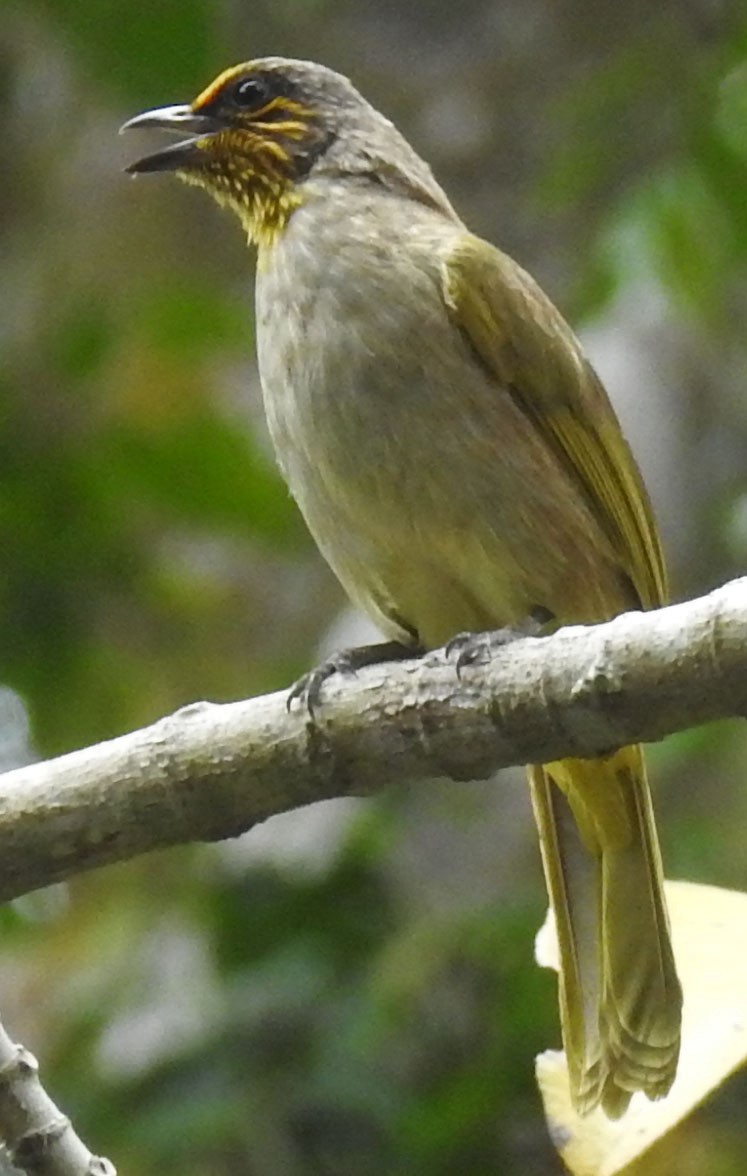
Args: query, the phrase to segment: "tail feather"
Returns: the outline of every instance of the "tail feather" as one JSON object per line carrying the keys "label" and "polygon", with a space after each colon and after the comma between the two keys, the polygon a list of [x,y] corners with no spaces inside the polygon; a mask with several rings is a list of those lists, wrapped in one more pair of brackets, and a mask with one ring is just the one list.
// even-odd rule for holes
{"label": "tail feather", "polygon": [[601,884],[600,861],[585,850],[569,806],[542,766],[534,766],[529,769],[530,789],[535,818],[540,834],[540,844],[546,881],[555,919],[560,956],[559,997],[563,1035],[572,1092],[583,1092],[583,1105],[595,1105],[601,1096],[601,1043],[599,1033],[599,1011],[601,1004],[601,973],[598,938],[598,916],[589,896],[597,892]]}
{"label": "tail feather", "polygon": [[563,762],[530,768],[530,782],[548,889],[556,920],[561,962],[560,993],[561,1018],[573,1100],[580,1114],[601,1105],[610,1117],[620,1117],[635,1090],[643,1090],[651,1099],[665,1096],[674,1078],[679,1050],[681,992],[675,969],[664,898],[660,856],[641,748],[629,747],[604,760]]}

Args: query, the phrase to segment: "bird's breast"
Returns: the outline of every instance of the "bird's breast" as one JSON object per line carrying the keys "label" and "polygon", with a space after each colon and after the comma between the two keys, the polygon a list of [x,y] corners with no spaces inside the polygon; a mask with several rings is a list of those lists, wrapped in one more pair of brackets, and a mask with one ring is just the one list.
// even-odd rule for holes
{"label": "bird's breast", "polygon": [[449,382],[458,363],[454,338],[440,291],[439,249],[443,248],[443,233],[409,232],[407,239],[362,207],[330,217],[328,207],[320,217],[303,207],[293,217],[284,238],[263,256],[257,278],[257,322],[258,356],[268,422],[281,466],[302,509],[314,508],[320,496],[328,509],[365,505],[415,502],[422,494],[411,484],[416,476],[422,481],[422,461],[432,461],[433,414],[438,415],[439,381]]}

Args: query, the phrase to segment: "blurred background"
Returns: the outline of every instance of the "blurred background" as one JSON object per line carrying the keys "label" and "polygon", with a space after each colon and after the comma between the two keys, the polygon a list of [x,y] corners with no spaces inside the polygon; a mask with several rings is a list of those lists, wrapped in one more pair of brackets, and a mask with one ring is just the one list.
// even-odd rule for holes
{"label": "blurred background", "polygon": [[[143,108],[189,100],[224,66],[267,53],[316,58],[349,75],[429,160],[467,222],[527,265],[580,331],[615,401],[656,502],[678,598],[695,595],[744,571],[747,546],[747,14],[738,0],[459,0],[149,0],[4,0],[0,44],[0,114],[3,130],[0,239],[0,759],[3,768],[91,743],[146,723],[193,699],[227,700],[284,687],[327,649],[363,635],[306,533],[269,454],[253,361],[252,264],[238,226],[203,195],[166,179],[131,182],[121,171],[146,142],[117,139],[118,124]],[[414,788],[370,802],[327,804],[276,819],[231,844],[180,849],[88,875],[1,909],[0,1012],[11,1034],[38,1053],[47,1085],[93,1150],[113,1157],[121,1173],[229,1176],[449,1176],[561,1172],[546,1135],[533,1077],[534,1052],[559,1042],[554,978],[533,965],[533,937],[546,908],[539,859],[521,772],[495,782]],[[747,740],[743,726],[725,724],[690,732],[650,750],[667,874],[747,890]],[[737,1078],[635,1172],[722,1175],[744,1173],[746,1082]]]}

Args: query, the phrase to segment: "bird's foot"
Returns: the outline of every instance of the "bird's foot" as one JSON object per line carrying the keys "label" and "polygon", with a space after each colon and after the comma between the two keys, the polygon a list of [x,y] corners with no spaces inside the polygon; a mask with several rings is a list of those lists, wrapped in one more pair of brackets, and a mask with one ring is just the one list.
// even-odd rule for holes
{"label": "bird's foot", "polygon": [[355,674],[358,670],[370,665],[415,658],[421,656],[425,651],[417,646],[408,646],[396,641],[389,641],[351,648],[338,652],[310,671],[301,676],[290,688],[286,703],[289,712],[296,702],[306,708],[312,720],[320,703],[322,688],[327,679],[336,674]]}
{"label": "bird's foot", "polygon": [[466,666],[486,664],[496,651],[516,640],[529,637],[538,637],[543,635],[547,625],[556,620],[551,611],[543,606],[535,606],[525,619],[517,624],[486,632],[464,632],[456,635],[445,645],[445,655],[448,660],[455,659],[455,668],[458,679]]}

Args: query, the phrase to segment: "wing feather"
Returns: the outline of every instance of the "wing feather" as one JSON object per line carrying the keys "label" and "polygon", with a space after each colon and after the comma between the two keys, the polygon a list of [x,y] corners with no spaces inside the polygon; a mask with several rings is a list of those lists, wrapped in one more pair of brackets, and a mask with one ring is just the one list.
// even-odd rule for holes
{"label": "wing feather", "polygon": [[576,481],[631,580],[642,607],[656,607],[667,600],[667,583],[662,551],[648,495],[606,393],[574,333],[531,277],[507,255],[471,234],[463,234],[444,266],[444,295],[451,314],[488,373],[504,387],[532,420]]}

